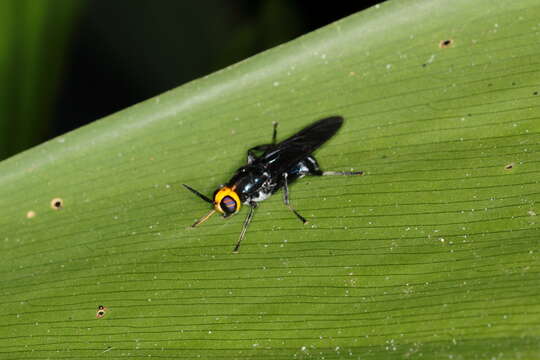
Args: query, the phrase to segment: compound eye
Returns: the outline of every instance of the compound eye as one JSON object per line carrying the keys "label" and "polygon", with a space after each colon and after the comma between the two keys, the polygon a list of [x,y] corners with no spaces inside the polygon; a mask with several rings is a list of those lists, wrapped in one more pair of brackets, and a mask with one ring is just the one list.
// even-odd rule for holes
{"label": "compound eye", "polygon": [[226,196],[221,200],[220,205],[221,209],[223,210],[225,214],[229,215],[235,213],[237,208],[237,204],[235,200],[231,197],[230,196]]}

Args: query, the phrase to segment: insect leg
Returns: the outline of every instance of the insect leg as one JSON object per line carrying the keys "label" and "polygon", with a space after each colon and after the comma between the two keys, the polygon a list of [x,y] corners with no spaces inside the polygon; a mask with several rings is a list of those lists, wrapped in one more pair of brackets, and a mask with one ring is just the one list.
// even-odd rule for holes
{"label": "insect leg", "polygon": [[276,143],[277,133],[277,127],[278,123],[274,121],[273,124],[273,130],[272,143],[270,144],[265,144],[256,146],[252,148],[248,149],[247,154],[248,154],[247,158],[247,162],[248,164],[252,164],[258,157],[256,153],[257,152],[264,152],[274,147]]}
{"label": "insect leg", "polygon": [[249,149],[247,153],[248,153],[247,158],[247,164],[252,164],[257,158],[257,157],[253,151],[252,149]]}
{"label": "insect leg", "polygon": [[268,150],[272,148],[273,148],[274,145],[270,144],[265,144],[263,145],[259,145],[251,148],[247,151],[248,155],[247,160],[248,164],[250,164],[254,162],[259,156],[257,156],[256,152],[263,153]]}
{"label": "insect leg", "polygon": [[317,161],[311,154],[298,164],[303,166],[299,170],[299,175],[304,176],[302,175],[321,176],[353,176],[362,175],[365,173],[362,171],[355,172],[349,171],[323,171],[321,170]]}
{"label": "insect leg", "polygon": [[244,221],[241,233],[240,234],[239,238],[234,248],[233,253],[237,253],[239,249],[241,242],[244,238],[248,227],[252,219],[254,214],[254,210],[256,207],[256,203],[250,203],[249,206],[249,212]]}
{"label": "insect leg", "polygon": [[283,173],[284,181],[284,203],[305,225],[308,221],[301,215],[290,205],[288,187],[287,179],[288,175],[287,173]]}
{"label": "insect leg", "polygon": [[349,171],[321,171],[321,174],[316,174],[314,175],[329,176],[345,176],[362,175],[365,173],[362,171],[353,172]]}

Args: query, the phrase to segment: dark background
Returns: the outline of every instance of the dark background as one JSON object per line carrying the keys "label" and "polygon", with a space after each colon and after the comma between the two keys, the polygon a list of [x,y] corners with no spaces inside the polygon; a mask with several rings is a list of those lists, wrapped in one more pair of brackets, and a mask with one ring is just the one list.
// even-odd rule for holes
{"label": "dark background", "polygon": [[[0,138],[5,144],[0,149],[0,160],[24,149],[134,104],[304,34],[373,5],[381,1],[328,2],[276,0],[201,0],[195,1],[173,0],[65,0],[66,9],[61,18],[57,15],[63,2],[51,0],[48,7],[43,9],[45,27],[40,31],[52,35],[42,36],[34,43],[27,41],[22,43],[27,47],[33,44],[45,53],[40,57],[32,58],[25,62],[39,61],[34,79],[44,72],[50,71],[46,86],[41,81],[35,81],[35,99],[48,98],[41,105],[38,100],[34,113],[21,109],[11,115],[2,113],[8,123],[4,128],[5,136]],[[32,0],[2,0],[20,2],[13,5],[14,16],[29,18],[24,11],[31,11]],[[29,78],[27,69],[18,60],[11,66]],[[30,26],[25,20],[16,23],[24,28]],[[27,97],[22,102],[26,107],[31,105]],[[47,56],[47,51],[55,52],[56,57]],[[18,56],[24,56],[30,51],[20,51]],[[18,120],[22,126],[12,123]],[[32,133],[24,136],[24,131]],[[19,5],[26,2],[26,7]]]}

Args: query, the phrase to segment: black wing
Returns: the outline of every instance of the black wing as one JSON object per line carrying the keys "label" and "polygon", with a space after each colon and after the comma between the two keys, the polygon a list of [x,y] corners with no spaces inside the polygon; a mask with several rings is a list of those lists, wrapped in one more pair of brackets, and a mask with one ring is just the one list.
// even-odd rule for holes
{"label": "black wing", "polygon": [[333,136],[343,124],[344,119],[339,116],[334,116],[317,121],[303,129],[299,132],[278,144],[267,151],[257,160],[267,165],[267,169],[274,175],[278,175],[288,170],[299,162],[304,159]]}

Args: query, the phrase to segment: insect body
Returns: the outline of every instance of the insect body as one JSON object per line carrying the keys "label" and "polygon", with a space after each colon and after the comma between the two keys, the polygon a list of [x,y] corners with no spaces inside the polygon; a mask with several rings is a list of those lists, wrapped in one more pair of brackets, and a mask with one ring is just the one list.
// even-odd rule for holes
{"label": "insect body", "polygon": [[284,203],[304,224],[308,221],[294,209],[290,203],[288,186],[296,180],[306,175],[320,176],[333,175],[362,175],[364,172],[344,172],[322,171],[316,160],[311,154],[334,135],[343,124],[343,117],[335,116],[317,121],[280,143],[276,143],[277,123],[274,124],[272,143],[260,145],[249,149],[247,153],[247,164],[236,171],[228,183],[219,187],[214,193],[213,200],[187,185],[182,185],[205,201],[213,205],[213,209],[209,213],[198,220],[191,227],[195,227],[204,222],[217,211],[227,218],[239,212],[243,203],[249,206],[249,213],[244,221],[241,233],[235,247],[234,252],[238,251],[241,242],[253,217],[254,211],[258,204],[282,188],[284,192]]}

